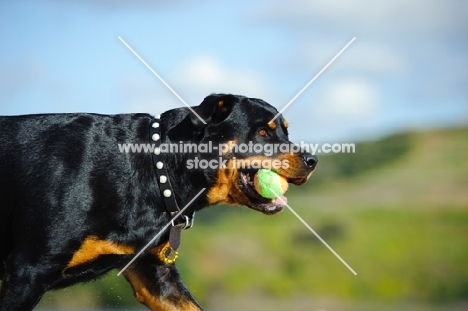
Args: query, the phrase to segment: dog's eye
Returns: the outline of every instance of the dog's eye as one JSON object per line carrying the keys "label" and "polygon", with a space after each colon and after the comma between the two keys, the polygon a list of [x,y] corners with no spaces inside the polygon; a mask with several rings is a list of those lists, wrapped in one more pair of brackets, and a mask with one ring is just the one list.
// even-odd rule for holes
{"label": "dog's eye", "polygon": [[268,136],[268,133],[266,129],[260,129],[258,132],[259,135],[263,137],[264,137]]}

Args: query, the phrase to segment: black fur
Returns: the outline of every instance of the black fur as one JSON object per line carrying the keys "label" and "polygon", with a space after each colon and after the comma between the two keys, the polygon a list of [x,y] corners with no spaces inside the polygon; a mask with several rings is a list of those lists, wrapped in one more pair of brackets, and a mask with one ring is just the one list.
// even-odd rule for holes
{"label": "black fur", "polygon": [[[73,256],[82,246],[85,240],[90,237],[139,250],[171,220],[162,200],[151,155],[147,153],[121,153],[117,145],[127,143],[150,144],[149,129],[154,118],[148,114],[104,115],[79,113],[81,114],[53,114],[0,117],[0,277],[2,284],[0,295],[0,311],[31,310],[46,291],[97,278],[113,269],[120,269],[133,258],[134,254],[106,254],[93,258],[93,250],[88,252],[89,260],[79,265],[68,267]],[[206,122],[206,126],[186,108],[173,109],[162,114],[161,129],[163,142],[212,142],[217,144],[233,140],[261,142],[264,137],[257,137],[258,128],[263,127],[278,112],[265,102],[240,96],[216,94],[208,96],[202,104],[194,109]],[[127,278],[134,288],[137,298],[153,310],[202,310],[180,279],[174,264],[166,264],[147,250],[128,270]],[[187,170],[186,161],[195,156],[214,159],[218,154],[192,155],[179,153],[163,155],[178,204],[182,207],[195,196],[202,187],[208,188],[189,208],[187,214],[214,203],[206,194],[220,182],[217,170]],[[315,166],[317,159],[305,152],[295,155],[303,160],[304,166],[288,175],[291,182],[302,184]],[[270,141],[287,142],[287,131],[279,117],[277,128],[272,133]],[[169,232],[165,232],[150,248],[155,248],[167,242]],[[142,297],[141,284],[157,302],[148,302],[149,297]],[[246,204],[255,207],[255,202]],[[225,203],[247,203],[235,201]]]}

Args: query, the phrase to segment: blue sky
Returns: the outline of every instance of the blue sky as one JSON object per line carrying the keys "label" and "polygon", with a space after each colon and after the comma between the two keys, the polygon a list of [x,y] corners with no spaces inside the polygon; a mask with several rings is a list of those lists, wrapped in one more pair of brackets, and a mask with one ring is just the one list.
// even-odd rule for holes
{"label": "blue sky", "polygon": [[198,105],[205,96],[213,92],[235,93],[263,99],[280,109],[355,36],[356,41],[283,113],[291,126],[291,137],[293,141],[326,142],[362,140],[409,129],[461,125],[468,124],[468,19],[464,16],[468,10],[468,1],[426,1],[418,0],[372,1],[368,0],[292,1],[212,1],[88,0],[80,1],[60,0],[37,1],[0,1],[0,115],[54,112],[85,112],[108,113],[146,112],[156,114],[182,105],[117,38],[122,37],[191,105]]}

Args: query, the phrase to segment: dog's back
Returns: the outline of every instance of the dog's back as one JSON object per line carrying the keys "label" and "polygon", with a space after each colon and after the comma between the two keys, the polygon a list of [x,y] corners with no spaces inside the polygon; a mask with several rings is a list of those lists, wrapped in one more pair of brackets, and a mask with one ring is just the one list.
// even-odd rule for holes
{"label": "dog's back", "polygon": [[[113,173],[118,166],[120,170],[131,167],[130,159],[118,153],[118,141],[130,142],[139,140],[138,136],[131,137],[128,133],[139,133],[138,128],[146,115],[124,115],[108,116],[93,114],[45,114],[4,117],[0,117],[0,199],[0,262],[5,262],[14,248],[21,252],[34,253],[34,249],[42,249],[38,254],[51,247],[44,241],[58,241],[57,237],[48,236],[51,231],[49,227],[56,227],[59,222],[63,232],[55,232],[54,234],[73,236],[85,227],[91,225],[85,223],[91,205],[112,205],[113,202],[94,202],[94,198],[113,197],[97,195],[100,182],[105,183],[108,191],[113,188],[108,182],[111,175],[113,184],[118,184],[118,180],[130,175],[120,171],[118,175]],[[144,132],[142,139],[146,138],[147,122],[143,122]],[[0,279],[2,279],[4,266],[0,263]],[[132,131],[122,130],[137,127]],[[127,180],[121,182],[129,185]]]}

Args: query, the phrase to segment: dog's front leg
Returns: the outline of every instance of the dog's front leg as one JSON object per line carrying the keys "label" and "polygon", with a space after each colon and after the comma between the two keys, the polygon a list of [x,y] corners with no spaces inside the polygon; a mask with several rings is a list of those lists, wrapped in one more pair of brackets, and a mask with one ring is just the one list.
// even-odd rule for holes
{"label": "dog's front leg", "polygon": [[188,311],[200,311],[203,309],[192,296],[181,280],[178,272],[174,264],[168,265],[161,262],[151,254],[146,254],[137,259],[130,267],[126,269],[123,273],[126,278],[132,285],[137,300],[144,304],[153,311],[177,311],[181,310]]}

